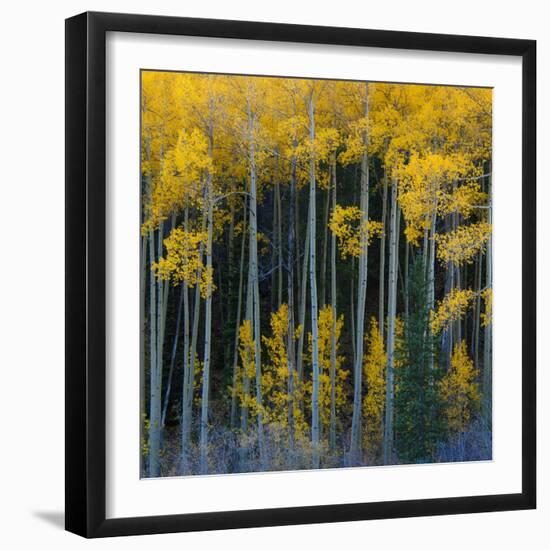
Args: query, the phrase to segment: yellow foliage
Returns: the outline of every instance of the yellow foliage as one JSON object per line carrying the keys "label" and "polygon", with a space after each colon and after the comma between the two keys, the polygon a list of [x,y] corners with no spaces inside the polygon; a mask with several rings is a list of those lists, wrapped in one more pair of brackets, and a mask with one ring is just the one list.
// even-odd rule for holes
{"label": "yellow foliage", "polygon": [[[331,305],[327,305],[319,310],[318,321],[318,346],[319,368],[319,394],[318,399],[321,424],[324,428],[328,428],[330,423],[331,393],[331,380],[330,375],[332,342],[333,310]],[[340,345],[339,340],[344,321],[343,314],[336,321],[335,333],[336,353],[335,378],[335,403],[337,418],[348,402],[344,384],[350,372],[343,369],[343,357],[339,355]],[[312,380],[307,380],[306,385],[306,392],[311,398],[312,388]],[[312,353],[312,336],[309,332],[308,337],[310,358]]]}
{"label": "yellow foliage", "polygon": [[453,432],[459,433],[464,431],[478,407],[480,402],[479,388],[476,382],[479,373],[474,367],[473,362],[469,357],[466,350],[466,342],[463,340],[455,346],[451,360],[451,367],[438,384],[441,398],[445,405],[444,411],[449,429]]}
{"label": "yellow foliage", "polygon": [[453,288],[442,300],[438,302],[437,308],[432,312],[430,325],[433,333],[438,334],[447,328],[451,323],[460,319],[472,304],[477,294],[473,290]]}
{"label": "yellow foliage", "polygon": [[382,439],[382,424],[385,401],[385,377],[387,358],[384,347],[384,341],[374,316],[371,320],[370,332],[365,338],[367,351],[363,360],[363,367],[367,390],[363,403],[363,411],[365,427],[364,438],[365,448],[369,454],[375,453],[380,447]]}
{"label": "yellow foliage", "polygon": [[152,269],[155,275],[162,280],[171,280],[175,285],[185,281],[190,288],[198,284],[203,298],[207,298],[209,286],[212,293],[215,289],[213,282],[213,270],[204,265],[202,259],[203,250],[207,245],[207,233],[186,231],[181,228],[175,228],[164,241],[167,252],[166,256],[161,258],[153,264]]}
{"label": "yellow foliage", "polygon": [[429,229],[432,223],[433,216],[462,208],[470,215],[470,210],[473,206],[467,201],[477,201],[479,197],[475,192],[475,188],[466,186],[464,191],[457,192],[449,197],[448,185],[458,179],[477,174],[478,170],[467,155],[460,153],[447,153],[439,151],[435,153],[412,153],[407,163],[401,162],[394,170],[394,176],[399,180],[399,201],[409,230],[406,234],[409,241],[417,245],[418,238],[424,230]]}
{"label": "yellow foliage", "polygon": [[239,329],[239,348],[240,364],[238,370],[235,388],[235,392],[242,409],[256,408],[256,398],[251,396],[250,387],[250,380],[254,380],[255,374],[255,342],[251,322],[249,319],[244,320]]}
{"label": "yellow foliage", "polygon": [[364,247],[369,245],[373,238],[380,237],[383,233],[383,223],[366,219],[364,214],[357,206],[344,207],[337,204],[330,217],[329,224],[330,230],[334,233],[338,241],[339,248],[342,259],[348,256],[358,257],[363,253]]}
{"label": "yellow foliage", "polygon": [[[290,403],[292,412],[294,435],[296,439],[307,437],[307,424],[300,406],[303,395],[303,388],[298,380],[295,365],[289,364],[287,347],[289,326],[288,308],[287,304],[282,304],[278,311],[272,313],[270,321],[271,337],[262,336],[262,340],[267,349],[268,362],[262,368],[262,391],[264,410],[264,423],[275,424],[284,429],[288,429],[288,418]],[[292,391],[289,390],[292,381]]]}
{"label": "yellow foliage", "polygon": [[335,128],[322,127],[317,129],[313,142],[309,137],[303,139],[294,149],[294,154],[298,160],[297,173],[298,179],[305,183],[309,180],[309,162],[312,158],[315,163],[315,172],[316,184],[325,190],[329,184],[328,171],[320,169],[322,163],[326,163],[337,149],[341,139],[338,130]]}
{"label": "yellow foliage", "polygon": [[166,152],[162,160],[159,173],[154,183],[150,200],[146,203],[145,208],[147,215],[142,228],[142,234],[157,227],[159,223],[167,219],[171,212],[182,209],[187,205],[200,204],[202,200],[200,193],[200,182],[205,180],[208,173],[214,174],[213,160],[208,151],[208,141],[204,133],[195,128],[191,131],[180,130],[174,147]]}
{"label": "yellow foliage", "polygon": [[456,265],[461,265],[465,263],[471,263],[479,251],[484,251],[487,243],[491,236],[492,227],[490,223],[483,222],[471,224],[467,226],[460,226],[454,231],[448,233],[440,234],[435,237],[438,244],[437,256],[442,263],[451,262]]}
{"label": "yellow foliage", "polygon": [[367,150],[367,140],[369,123],[367,118],[363,117],[353,121],[349,126],[349,130],[344,143],[344,149],[339,156],[339,160],[344,164],[349,164],[359,162],[362,156]]}
{"label": "yellow foliage", "polygon": [[[406,347],[405,334],[405,323],[402,317],[397,316],[395,319],[395,347],[393,361],[394,372],[398,369],[403,367],[405,363],[405,359],[406,355],[405,351]],[[399,381],[395,379],[394,396],[399,393]]]}
{"label": "yellow foliage", "polygon": [[469,219],[477,206],[485,205],[488,197],[486,193],[482,192],[477,182],[471,182],[460,186],[455,189],[449,194],[445,196],[441,202],[440,213],[443,214],[458,213],[462,215],[464,219]]}
{"label": "yellow foliage", "polygon": [[484,328],[490,325],[492,321],[492,311],[493,293],[491,288],[487,288],[481,292],[481,297],[483,298],[485,311],[481,313],[480,318],[481,316],[481,324]]}

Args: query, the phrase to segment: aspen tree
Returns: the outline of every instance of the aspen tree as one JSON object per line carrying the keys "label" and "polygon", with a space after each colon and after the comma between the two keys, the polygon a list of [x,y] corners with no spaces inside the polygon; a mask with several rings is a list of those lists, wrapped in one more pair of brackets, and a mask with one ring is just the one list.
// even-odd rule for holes
{"label": "aspen tree", "polygon": [[231,394],[231,409],[230,413],[231,423],[231,427],[236,427],[237,411],[237,397],[236,393],[237,371],[238,360],[239,334],[241,319],[242,296],[244,269],[245,249],[247,229],[246,225],[247,215],[247,200],[245,196],[244,205],[242,227],[242,233],[240,255],[239,280],[237,294],[238,296],[235,326],[234,349],[233,365],[232,368],[233,376]]}
{"label": "aspen tree", "polygon": [[[309,244],[309,263],[312,337],[312,373],[311,438],[313,454],[313,468],[318,468],[320,464],[319,449],[319,361],[318,338],[318,312],[316,266],[316,192],[315,159],[313,150],[310,155],[309,168],[310,172],[309,201],[309,229],[310,233]],[[309,136],[312,149],[315,141],[315,92],[312,85],[308,95],[308,111],[310,132]]]}
{"label": "aspen tree", "polygon": [[397,260],[398,250],[397,222],[398,216],[397,191],[397,181],[392,177],[389,234],[390,243],[388,294],[388,323],[387,346],[387,355],[385,409],[384,426],[383,459],[383,464],[390,464],[392,460],[393,442],[394,435],[393,424],[394,420],[393,415],[394,379],[395,353],[395,329],[397,305],[397,294],[398,264]]}
{"label": "aspen tree", "polygon": [[[332,316],[331,339],[330,372],[331,394],[329,441],[330,449],[334,451],[336,444],[336,353],[337,307],[336,267],[336,235],[331,231],[331,298]],[[332,157],[332,167],[331,171],[332,179],[332,210],[336,209],[337,203],[337,185],[336,162],[336,154],[334,153]]]}
{"label": "aspen tree", "polygon": [[[492,418],[492,323],[490,315],[486,315],[484,326],[483,383],[483,414],[486,424],[490,425]],[[486,260],[486,272],[485,283],[488,293],[491,293],[492,283],[492,238],[489,236],[487,247]],[[489,197],[488,221],[490,227],[492,223],[492,199]],[[492,176],[487,177],[488,196],[491,197],[491,192]],[[488,301],[486,298],[486,312]]]}

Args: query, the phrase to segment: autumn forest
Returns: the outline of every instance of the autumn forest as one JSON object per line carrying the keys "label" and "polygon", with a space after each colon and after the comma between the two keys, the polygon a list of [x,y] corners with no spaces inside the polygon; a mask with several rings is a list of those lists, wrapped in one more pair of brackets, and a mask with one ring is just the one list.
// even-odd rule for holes
{"label": "autumn forest", "polygon": [[492,320],[492,216],[491,205],[492,89],[445,86],[141,71],[141,351],[141,476],[149,477],[485,460],[492,459]]}

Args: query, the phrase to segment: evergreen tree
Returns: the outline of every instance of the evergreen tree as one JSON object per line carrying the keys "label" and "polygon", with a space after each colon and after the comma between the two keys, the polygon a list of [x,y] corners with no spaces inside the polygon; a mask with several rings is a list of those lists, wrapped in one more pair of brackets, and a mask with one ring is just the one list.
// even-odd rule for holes
{"label": "evergreen tree", "polygon": [[409,286],[410,314],[405,320],[404,334],[396,347],[396,356],[398,365],[395,371],[396,390],[395,395],[395,443],[400,462],[418,463],[431,461],[432,454],[444,428],[437,383],[442,376],[438,365],[436,343],[429,326],[429,318],[430,312],[428,304],[429,281],[424,278],[424,264],[420,255],[413,262],[410,272]]}

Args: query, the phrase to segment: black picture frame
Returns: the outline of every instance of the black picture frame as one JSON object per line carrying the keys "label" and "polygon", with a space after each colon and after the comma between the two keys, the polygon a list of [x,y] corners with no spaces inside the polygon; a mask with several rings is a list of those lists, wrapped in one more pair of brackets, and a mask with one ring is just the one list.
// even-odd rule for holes
{"label": "black picture frame", "polygon": [[[89,12],[66,19],[66,511],[66,530],[85,537],[97,537],[253,527],[529,509],[536,507],[536,60],[536,41],[525,40],[281,24]],[[106,178],[106,113],[105,109],[106,71],[106,35],[108,31],[276,41],[503,55],[520,57],[522,61],[523,118],[522,123],[522,374],[522,492],[507,494],[337,505],[331,505],[106,519],[106,411]]]}

